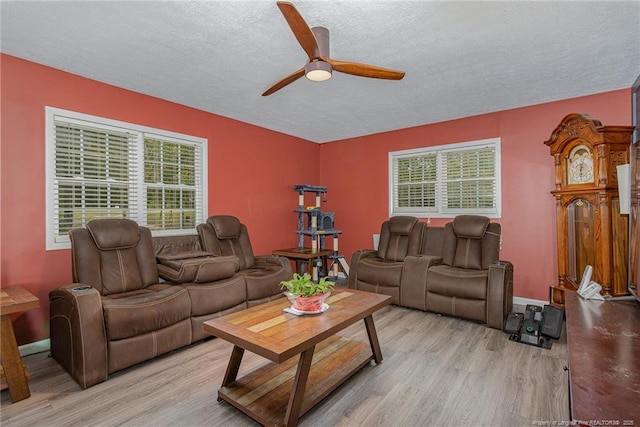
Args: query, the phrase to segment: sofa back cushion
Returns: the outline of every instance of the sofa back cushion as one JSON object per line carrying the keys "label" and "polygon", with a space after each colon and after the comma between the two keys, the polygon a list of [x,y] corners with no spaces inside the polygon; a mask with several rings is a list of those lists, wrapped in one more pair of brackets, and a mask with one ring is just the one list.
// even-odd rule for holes
{"label": "sofa back cushion", "polygon": [[250,242],[247,228],[236,217],[227,215],[219,215],[209,217],[205,224],[198,225],[197,228],[203,250],[207,251],[219,256],[236,256],[239,260],[240,266],[240,270],[245,270],[255,265],[255,257]]}
{"label": "sofa back cushion", "polygon": [[488,268],[499,256],[500,224],[490,222],[488,217],[473,215],[462,215],[455,217],[453,222],[446,224],[444,229],[442,259],[444,264],[454,267],[479,270]]}
{"label": "sofa back cushion", "polygon": [[86,228],[75,229],[69,232],[72,245],[72,262],[73,278],[75,282],[87,284],[97,289],[103,296],[141,289],[149,285],[158,283],[158,273],[149,230],[128,219],[97,219],[89,222]]}
{"label": "sofa back cushion", "polygon": [[397,216],[391,218],[383,223],[381,230],[378,251],[378,257],[388,261],[403,261],[406,256],[411,255],[418,255],[422,249],[423,242],[426,224],[419,222],[417,218],[409,216]]}

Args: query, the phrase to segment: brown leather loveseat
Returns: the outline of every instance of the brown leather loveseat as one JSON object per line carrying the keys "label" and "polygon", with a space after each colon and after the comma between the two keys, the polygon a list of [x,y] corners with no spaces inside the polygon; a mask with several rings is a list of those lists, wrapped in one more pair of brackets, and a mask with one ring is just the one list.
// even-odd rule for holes
{"label": "brown leather loveseat", "polygon": [[513,266],[509,261],[499,261],[500,236],[501,228],[499,223],[491,223],[487,217],[472,215],[460,215],[443,227],[430,227],[413,217],[403,216],[393,217],[382,225],[378,250],[361,250],[354,253],[351,261],[348,287],[391,295],[393,303],[397,305],[445,314],[483,322],[492,328],[501,329],[508,313],[512,310],[513,288]]}
{"label": "brown leather loveseat", "polygon": [[[241,261],[235,256],[217,256],[200,250],[197,236],[183,236],[152,238],[149,230],[128,219],[102,219],[90,221],[85,228],[71,230],[73,279],[75,283],[59,287],[50,292],[50,338],[52,355],[83,389],[106,380],[109,374],[205,338],[202,323],[208,319],[248,307],[247,279],[239,273]],[[264,281],[265,291],[261,293],[263,300],[281,297],[282,293],[278,286],[281,277],[274,277],[272,282]],[[284,274],[292,277],[290,264],[283,262]]]}

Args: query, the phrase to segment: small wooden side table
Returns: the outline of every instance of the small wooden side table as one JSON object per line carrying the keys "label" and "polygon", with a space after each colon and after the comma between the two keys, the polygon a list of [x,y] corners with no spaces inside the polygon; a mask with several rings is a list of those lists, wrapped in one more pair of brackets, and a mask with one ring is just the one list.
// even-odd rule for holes
{"label": "small wooden side table", "polygon": [[324,276],[328,275],[327,262],[327,256],[331,255],[335,252],[332,250],[313,250],[312,248],[302,247],[298,247],[294,248],[282,249],[272,251],[272,254],[286,257],[296,262],[296,269],[299,274],[303,274],[304,272],[303,263],[309,263],[308,271],[311,275],[315,259],[320,258],[322,259],[323,270]]}
{"label": "small wooden side table", "polygon": [[0,377],[4,377],[9,390],[12,402],[16,402],[28,398],[30,395],[25,368],[19,353],[11,319],[9,315],[14,313],[28,310],[39,306],[39,302],[38,298],[19,286],[8,287],[0,290],[0,316],[1,320],[0,331],[1,336],[0,341],[0,358],[1,362],[0,371]]}

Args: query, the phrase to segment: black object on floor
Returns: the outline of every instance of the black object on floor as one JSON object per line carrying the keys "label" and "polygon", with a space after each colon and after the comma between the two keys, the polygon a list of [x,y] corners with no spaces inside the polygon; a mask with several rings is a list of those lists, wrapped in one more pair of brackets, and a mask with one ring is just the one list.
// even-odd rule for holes
{"label": "black object on floor", "polygon": [[509,340],[544,348],[546,349],[550,349],[552,345],[551,340],[541,334],[541,328],[543,319],[542,315],[543,311],[542,307],[534,305],[527,305],[524,313],[523,320],[518,332],[509,334]]}
{"label": "black object on floor", "polygon": [[545,305],[542,312],[542,323],[540,333],[543,335],[553,339],[558,339],[561,334],[564,315],[564,309],[552,306],[553,305]]}

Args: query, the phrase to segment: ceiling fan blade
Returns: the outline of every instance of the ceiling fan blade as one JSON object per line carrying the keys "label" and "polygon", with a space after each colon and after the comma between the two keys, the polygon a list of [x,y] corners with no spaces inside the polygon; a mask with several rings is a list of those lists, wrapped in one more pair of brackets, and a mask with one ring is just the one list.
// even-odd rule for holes
{"label": "ceiling fan blade", "polygon": [[308,25],[292,3],[283,1],[279,1],[277,4],[289,25],[294,35],[303,49],[307,54],[310,60],[318,59],[318,45],[315,36]]}
{"label": "ceiling fan blade", "polygon": [[323,58],[322,59],[330,64],[334,70],[345,73],[358,76],[365,77],[382,79],[399,80],[403,78],[405,74],[403,71],[398,71],[375,66],[366,64],[342,61],[334,60],[330,58]]}
{"label": "ceiling fan blade", "polygon": [[266,91],[261,96],[267,96],[279,90],[293,82],[303,76],[304,76],[305,72],[304,67],[303,67],[281,80],[272,86]]}

